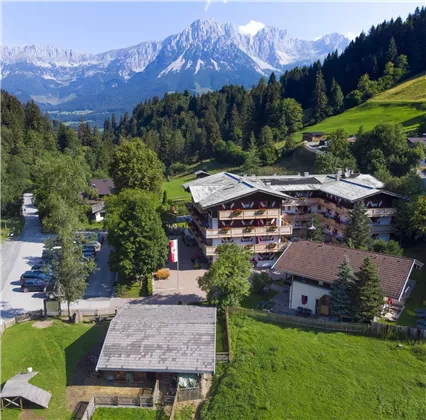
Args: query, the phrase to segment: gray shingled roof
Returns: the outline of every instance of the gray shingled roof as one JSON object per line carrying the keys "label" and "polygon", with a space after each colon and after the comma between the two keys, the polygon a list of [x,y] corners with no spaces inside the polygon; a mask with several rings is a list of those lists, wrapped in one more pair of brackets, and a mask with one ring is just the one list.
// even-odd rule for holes
{"label": "gray shingled roof", "polygon": [[181,305],[148,305],[140,303],[129,303],[111,322],[97,365],[96,370],[115,370],[153,372],[192,373],[211,373],[215,372],[216,334],[216,308]]}
{"label": "gray shingled roof", "polygon": [[30,373],[18,374],[7,380],[0,394],[0,398],[10,398],[21,397],[42,407],[47,408],[52,395],[51,393],[44,390],[28,383],[28,381],[34,377],[39,372],[28,372]]}

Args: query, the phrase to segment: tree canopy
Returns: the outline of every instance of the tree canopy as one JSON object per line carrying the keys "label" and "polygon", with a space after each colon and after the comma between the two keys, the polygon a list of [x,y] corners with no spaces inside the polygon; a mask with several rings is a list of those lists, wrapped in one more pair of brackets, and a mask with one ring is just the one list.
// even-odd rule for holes
{"label": "tree canopy", "polygon": [[234,243],[219,245],[216,250],[218,257],[216,261],[212,263],[209,269],[203,276],[198,278],[198,283],[201,289],[207,293],[207,298],[210,304],[223,308],[238,306],[245,297],[249,295],[250,291],[250,286],[249,279],[252,267],[250,260],[250,254],[243,248]]}

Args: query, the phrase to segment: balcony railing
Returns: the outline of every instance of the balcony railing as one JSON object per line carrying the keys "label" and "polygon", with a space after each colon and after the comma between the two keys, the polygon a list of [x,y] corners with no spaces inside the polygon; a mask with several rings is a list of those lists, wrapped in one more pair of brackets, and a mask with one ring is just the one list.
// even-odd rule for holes
{"label": "balcony railing", "polygon": [[256,219],[260,219],[275,218],[280,216],[281,209],[276,208],[272,209],[255,209],[221,210],[219,212],[219,220],[233,220]]}
{"label": "balcony railing", "polygon": [[201,228],[204,234],[207,239],[233,237],[249,237],[263,235],[267,235],[271,236],[278,235],[291,235],[293,230],[292,226],[288,224],[289,225],[279,226],[245,227],[233,227],[227,228],[211,229]]}
{"label": "balcony railing", "polygon": [[395,215],[397,213],[397,209],[395,208],[369,208],[371,209],[367,209],[366,213],[368,217],[383,217]]}
{"label": "balcony railing", "polygon": [[372,234],[385,233],[391,233],[395,231],[395,227],[394,226],[390,224],[386,225],[382,224],[370,224],[371,232]]}
{"label": "balcony railing", "polygon": [[313,213],[293,214],[292,212],[291,214],[287,213],[288,214],[283,214],[283,219],[290,222],[299,221],[309,221],[313,219],[314,215]]}
{"label": "balcony railing", "polygon": [[[288,245],[287,241],[282,243],[276,243],[273,247],[274,243],[262,244],[252,244],[254,245],[249,244],[245,245],[241,244],[240,246],[244,247],[244,248],[253,253],[261,253],[278,252],[284,250]],[[202,247],[203,251],[206,256],[214,256],[217,246],[209,246],[203,245]]]}
{"label": "balcony railing", "polygon": [[319,204],[320,200],[319,198],[304,198],[306,199],[300,198],[293,198],[295,199],[288,201],[286,201],[282,204],[285,206],[307,206]]}

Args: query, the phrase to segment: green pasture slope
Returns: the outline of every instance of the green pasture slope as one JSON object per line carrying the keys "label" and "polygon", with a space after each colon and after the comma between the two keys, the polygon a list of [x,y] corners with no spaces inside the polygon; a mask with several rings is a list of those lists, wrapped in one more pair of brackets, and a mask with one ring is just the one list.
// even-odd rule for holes
{"label": "green pasture slope", "polygon": [[[355,134],[361,125],[363,126],[365,131],[369,131],[377,125],[384,122],[401,123],[406,131],[411,131],[419,124],[421,120],[426,114],[426,73],[422,74],[412,78],[376,96],[362,104],[346,111],[341,114],[328,118],[320,123],[309,127],[305,127],[302,131],[320,131],[328,133],[342,127],[347,130],[349,134]],[[301,131],[295,136],[299,141],[301,138]]]}

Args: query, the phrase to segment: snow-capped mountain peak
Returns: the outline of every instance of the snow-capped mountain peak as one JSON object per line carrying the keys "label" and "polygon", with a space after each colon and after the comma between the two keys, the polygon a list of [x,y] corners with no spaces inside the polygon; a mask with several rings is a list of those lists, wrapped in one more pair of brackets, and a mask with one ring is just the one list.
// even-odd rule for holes
{"label": "snow-capped mountain peak", "polygon": [[161,95],[166,92],[187,89],[193,92],[219,89],[227,83],[240,84],[249,87],[258,82],[259,78],[274,72],[279,73],[297,65],[309,64],[336,50],[342,51],[350,41],[341,34],[328,34],[315,41],[300,40],[291,36],[286,30],[264,26],[253,35],[240,33],[237,27],[231,23],[222,24],[213,19],[198,19],[178,34],[172,35],[162,41],[147,41],[130,47],[93,54],[58,48],[53,46],[29,45],[18,47],[1,46],[2,87],[24,100],[33,99],[48,110],[75,110],[130,109],[139,101],[154,95]]}

